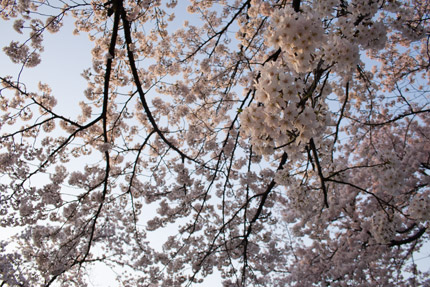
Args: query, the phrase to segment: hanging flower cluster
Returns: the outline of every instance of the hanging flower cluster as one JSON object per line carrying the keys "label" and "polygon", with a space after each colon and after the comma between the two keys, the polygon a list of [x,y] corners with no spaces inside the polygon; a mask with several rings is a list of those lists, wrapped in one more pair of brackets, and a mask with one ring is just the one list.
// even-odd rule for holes
{"label": "hanging flower cluster", "polygon": [[321,20],[318,19],[317,15],[310,10],[305,8],[304,12],[298,13],[290,6],[275,11],[272,16],[272,21],[267,38],[267,43],[282,50],[288,67],[297,73],[309,72],[314,68],[317,62],[315,54],[317,50],[325,40],[324,29],[323,31]]}
{"label": "hanging flower cluster", "polygon": [[430,217],[429,209],[430,205],[430,197],[428,192],[426,193],[418,194],[413,198],[409,208],[410,215],[415,219],[420,222],[425,223],[425,224],[427,228],[429,227]]}
{"label": "hanging flower cluster", "polygon": [[307,92],[306,86],[301,78],[295,78],[288,68],[274,63],[269,63],[260,69],[261,77],[256,84],[255,103],[253,103],[241,113],[242,130],[250,137],[252,142],[262,154],[271,154],[275,147],[285,146],[294,142],[298,144],[308,142],[310,138],[320,135],[325,129],[328,119],[325,106],[319,102],[318,103],[307,100],[310,96]]}

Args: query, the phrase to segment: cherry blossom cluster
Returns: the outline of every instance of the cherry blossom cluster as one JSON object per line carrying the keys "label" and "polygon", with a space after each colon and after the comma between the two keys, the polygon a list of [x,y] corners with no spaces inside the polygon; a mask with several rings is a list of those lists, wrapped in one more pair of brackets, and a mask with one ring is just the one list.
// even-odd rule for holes
{"label": "cherry blossom cluster", "polygon": [[259,149],[262,154],[271,154],[275,147],[280,147],[295,142],[296,145],[305,144],[313,137],[317,137],[323,133],[327,124],[330,119],[328,115],[324,104],[307,101],[308,94],[306,85],[301,78],[294,78],[294,73],[290,72],[289,68],[283,66],[275,63],[269,63],[260,69],[261,77],[255,85],[256,90],[255,95],[255,103],[253,103],[241,113],[241,128],[250,137],[253,144]]}
{"label": "cherry blossom cluster", "polygon": [[329,0],[325,1],[316,1],[313,3],[314,5],[313,7],[321,17],[332,17],[335,11],[335,9],[334,8],[338,6],[340,3],[340,1],[338,0]]}
{"label": "cherry blossom cluster", "polygon": [[7,56],[9,56],[14,63],[21,63],[28,67],[32,67],[37,66],[40,62],[40,55],[35,52],[31,52],[29,47],[28,46],[24,44],[20,44],[19,42],[12,41],[9,46],[4,48],[4,50]]}
{"label": "cherry blossom cluster", "polygon": [[339,76],[345,80],[350,78],[359,63],[359,46],[350,40],[344,37],[341,37],[335,34],[331,34],[328,36],[329,40],[323,44],[324,61],[333,65],[332,68]]}
{"label": "cherry blossom cluster", "polygon": [[317,14],[305,6],[304,11],[297,13],[293,8],[289,6],[283,9],[275,10],[271,16],[272,23],[267,36],[267,43],[282,50],[287,64],[289,68],[297,73],[309,72],[313,69],[318,61],[315,54],[325,41],[325,37],[322,23]]}
{"label": "cherry blossom cluster", "polygon": [[430,205],[430,197],[427,191],[426,193],[418,194],[417,195],[413,197],[411,204],[410,202],[409,211],[410,215],[419,222],[424,224],[428,229],[430,225],[430,215],[428,211],[429,211]]}
{"label": "cherry blossom cluster", "polygon": [[395,224],[393,221],[392,215],[388,212],[384,211],[380,211],[373,215],[372,214],[371,229],[372,235],[375,240],[379,243],[384,244],[390,243],[393,239],[395,235]]}

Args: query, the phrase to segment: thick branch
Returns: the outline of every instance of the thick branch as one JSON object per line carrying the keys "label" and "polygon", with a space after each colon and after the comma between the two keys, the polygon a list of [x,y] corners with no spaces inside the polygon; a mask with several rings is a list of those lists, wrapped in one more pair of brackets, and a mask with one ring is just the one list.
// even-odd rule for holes
{"label": "thick branch", "polygon": [[[267,187],[264,193],[259,195],[262,196],[262,197],[256,213],[250,222],[247,233],[245,237],[246,238],[249,236],[252,230],[252,226],[258,219],[261,214],[266,201],[270,193],[275,186],[277,184],[273,178],[272,180]],[[288,158],[288,154],[286,153],[285,152],[282,156],[280,163],[277,169],[277,171],[283,169],[283,166],[286,162]]]}
{"label": "thick branch", "polygon": [[299,12],[300,10],[300,4],[301,0],[293,0],[292,5],[293,8],[295,12]]}
{"label": "thick branch", "polygon": [[325,183],[325,179],[322,172],[322,168],[320,164],[319,158],[318,156],[316,147],[314,143],[313,138],[311,138],[310,141],[310,147],[312,151],[316,163],[317,169],[321,184],[321,187],[323,191],[324,197],[324,204],[327,208],[329,207],[328,202],[327,193],[327,189]]}
{"label": "thick branch", "polygon": [[416,234],[412,235],[412,236],[405,239],[399,240],[392,240],[389,245],[390,246],[398,246],[406,244],[411,243],[416,240],[418,239],[425,233],[426,229],[427,228],[421,227]]}
{"label": "thick branch", "polygon": [[[114,57],[115,51],[115,47],[118,34],[119,23],[120,19],[120,15],[118,11],[115,10],[114,23],[109,50],[109,57],[107,61],[107,64],[104,82],[104,93],[102,114],[103,124],[103,132],[104,142],[108,144],[107,125],[107,113],[109,94],[109,85],[112,68],[112,61]],[[90,237],[89,237],[87,249],[81,261],[83,263],[86,259],[89,254],[92,245],[92,241],[94,237],[96,226],[97,220],[101,212],[106,196],[108,189],[108,182],[110,171],[110,163],[109,152],[105,151],[106,164],[103,191],[101,200],[97,210],[94,216],[93,223],[92,222]]]}
{"label": "thick branch", "polygon": [[127,14],[121,4],[120,10],[121,16],[123,22],[124,30],[124,34],[126,42],[127,50],[127,54],[131,71],[133,76],[133,80],[137,88],[138,93],[143,107],[148,119],[153,127],[155,131],[158,135],[170,148],[174,150],[182,157],[193,161],[195,160],[184,153],[180,150],[165,137],[163,133],[158,126],[152,114],[148,105],[145,97],[146,95],[142,88],[142,85],[139,76],[135,61],[133,52],[130,47],[132,45],[132,41],[130,27],[130,23],[127,18]]}

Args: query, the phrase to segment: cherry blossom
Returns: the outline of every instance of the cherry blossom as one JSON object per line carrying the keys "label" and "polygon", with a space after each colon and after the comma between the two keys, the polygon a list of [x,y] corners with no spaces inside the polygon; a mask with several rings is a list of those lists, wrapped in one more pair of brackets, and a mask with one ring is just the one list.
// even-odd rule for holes
{"label": "cherry blossom", "polygon": [[[413,258],[429,245],[430,203],[430,62],[429,49],[430,29],[428,0],[382,0],[284,1],[262,0],[228,1],[123,0],[99,1],[0,1],[0,18],[9,22],[18,36],[1,50],[21,72],[15,75],[2,70],[0,93],[0,222],[3,230],[19,230],[0,242],[0,286],[88,286],[92,267],[100,264],[115,271],[118,286],[203,286],[215,276],[227,286],[428,286],[430,270],[419,269]],[[74,34],[87,35],[94,48],[85,52],[93,58],[80,75],[87,83],[86,89],[72,100],[80,112],[71,116],[60,107],[68,91],[56,91],[42,78],[30,85],[21,74],[50,56],[45,50],[44,36],[52,33],[62,37],[66,20],[74,20]]]}

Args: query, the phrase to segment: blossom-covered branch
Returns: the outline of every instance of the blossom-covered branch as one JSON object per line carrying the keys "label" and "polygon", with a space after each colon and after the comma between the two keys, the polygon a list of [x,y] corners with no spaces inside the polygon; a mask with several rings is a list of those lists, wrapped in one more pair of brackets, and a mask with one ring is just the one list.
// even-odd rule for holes
{"label": "blossom-covered branch", "polygon": [[[93,1],[1,1],[0,16],[5,25],[11,25],[19,35],[2,50],[19,69],[16,75],[0,69],[0,203],[0,223],[5,232],[16,226],[20,230],[0,243],[0,286],[87,286],[89,282],[93,264],[111,267],[120,286],[199,286],[211,275],[227,286],[403,286],[428,284],[428,270],[418,270],[412,256],[428,245],[430,194],[430,71],[429,67],[430,11],[427,1],[375,0],[288,1],[266,0],[220,1],[129,0]],[[87,34],[94,47],[88,52],[93,58],[81,75],[88,84],[81,96],[51,89],[49,85],[26,78],[26,69],[39,69],[43,62],[45,33],[68,34],[62,25],[73,17],[75,34]],[[67,98],[81,109],[73,115],[56,104]],[[60,65],[55,69],[74,83],[75,77]]]}

